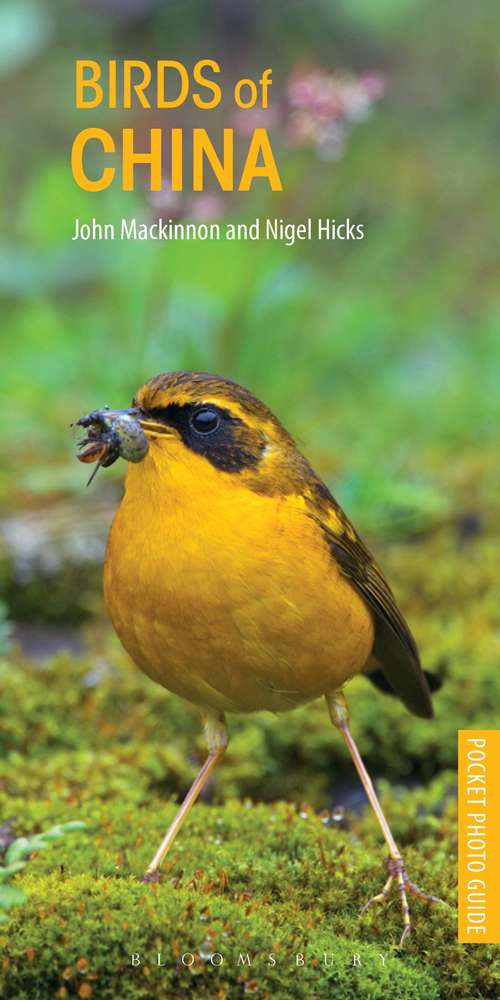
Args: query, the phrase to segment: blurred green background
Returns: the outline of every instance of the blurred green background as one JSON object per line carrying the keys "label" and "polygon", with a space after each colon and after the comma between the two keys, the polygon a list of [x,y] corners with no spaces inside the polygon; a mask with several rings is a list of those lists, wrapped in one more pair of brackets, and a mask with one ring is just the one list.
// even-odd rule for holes
{"label": "blurred green background", "polygon": [[[402,791],[398,807],[403,844],[428,843],[427,857],[440,857],[454,894],[454,840],[440,820],[454,782],[456,728],[499,725],[500,621],[496,592],[499,560],[500,287],[498,282],[500,9],[495,2],[437,4],[431,0],[287,0],[183,0],[5,1],[0,6],[2,121],[0,284],[1,323],[0,414],[0,643],[5,655],[2,709],[4,748],[2,807],[18,834],[83,814],[99,829],[127,801],[160,809],[166,795],[180,795],[203,753],[198,717],[129,667],[104,623],[100,585],[103,542],[120,490],[123,462],[100,474],[87,492],[88,469],[76,462],[71,422],[94,407],[127,405],[138,385],[158,371],[197,367],[238,379],[266,401],[289,428],[376,552],[415,631],[426,666],[444,678],[432,725],[409,717],[399,704],[355,680],[351,700],[356,735],[374,776],[410,784],[433,781],[423,820],[421,801]],[[117,133],[125,119],[117,112],[73,110],[74,58],[199,59],[218,58],[230,81],[272,65],[271,115],[267,121],[286,190],[271,196],[263,182],[246,195],[170,196],[151,197],[139,182],[136,193],[84,194],[72,180],[68,155],[77,130],[96,123]],[[317,808],[359,806],[350,765],[319,704],[288,717],[231,721],[233,739],[214,794],[311,802]],[[75,217],[111,221],[134,215],[151,221],[157,214],[187,220],[249,221],[265,215],[295,221],[320,216],[363,222],[366,239],[350,243],[94,243],[71,242]],[[494,997],[498,983],[481,948],[473,972],[463,949],[438,955],[435,974],[448,962],[448,997]],[[183,112],[173,119],[130,114],[126,124],[201,125],[220,136],[221,118]],[[317,87],[306,108],[293,105],[296,82]],[[428,926],[428,952],[445,925],[441,912]],[[32,667],[62,645],[77,654]],[[331,99],[330,111],[320,111],[322,87]],[[133,850],[122,873],[136,872]]]}
{"label": "blurred green background", "polygon": [[[0,268],[2,359],[0,403],[3,503],[17,507],[27,495],[45,497],[82,489],[86,473],[74,461],[69,422],[97,405],[125,405],[139,384],[157,371],[193,367],[221,372],[248,385],[278,412],[354,514],[362,511],[364,529],[391,531],[414,518],[427,522],[461,506],[495,501],[497,480],[496,448],[499,408],[498,167],[498,9],[495,3],[439,5],[423,0],[384,0],[376,8],[362,0],[347,2],[157,2],[153,0],[93,0],[46,4],[22,0],[0,7],[3,136]],[[265,181],[248,195],[220,196],[215,209],[221,219],[275,215],[298,221],[307,216],[352,217],[365,223],[366,239],[350,243],[299,243],[288,249],[273,243],[71,243],[75,217],[112,219],[135,214],[153,218],[154,206],[144,191],[122,195],[117,186],[99,195],[83,193],[72,180],[68,161],[72,139],[82,126],[104,124],[116,133],[124,122],[119,112],[73,110],[73,59],[83,54],[98,58],[173,56],[191,63],[203,55],[218,58],[232,81],[245,69],[274,67],[271,109],[281,110],[289,77],[310,65],[352,74],[377,73],[385,80],[386,96],[374,103],[367,119],[354,124],[336,160],[310,144],[290,148],[282,121],[269,126],[285,186],[283,194],[269,195]],[[189,217],[214,208],[186,198],[173,212]],[[201,113],[196,121],[215,133],[209,113]],[[143,112],[135,124],[149,127],[152,120]]]}

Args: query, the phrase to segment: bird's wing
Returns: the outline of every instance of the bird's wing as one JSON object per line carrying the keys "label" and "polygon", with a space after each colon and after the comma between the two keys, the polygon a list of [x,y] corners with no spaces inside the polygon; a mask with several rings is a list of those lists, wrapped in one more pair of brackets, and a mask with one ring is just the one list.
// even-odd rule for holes
{"label": "bird's wing", "polygon": [[375,634],[372,655],[380,666],[391,687],[410,711],[421,717],[432,718],[433,712],[430,690],[420,663],[418,651],[413,637],[396,603],[394,596],[381,571],[341,508],[322,483],[310,493],[307,513],[319,524],[333,558],[343,573],[369,606],[374,616]]}

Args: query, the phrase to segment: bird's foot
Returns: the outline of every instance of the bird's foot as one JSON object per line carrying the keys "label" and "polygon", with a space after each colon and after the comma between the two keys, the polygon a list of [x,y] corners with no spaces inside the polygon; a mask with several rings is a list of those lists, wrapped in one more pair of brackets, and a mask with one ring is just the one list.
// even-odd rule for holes
{"label": "bird's foot", "polygon": [[155,869],[146,871],[141,881],[143,883],[158,883],[160,879],[160,872],[159,868]]}
{"label": "bird's foot", "polygon": [[361,911],[361,915],[375,903],[384,901],[389,896],[393,882],[396,881],[402,909],[404,927],[399,945],[400,949],[411,932],[411,922],[408,895],[412,895],[424,900],[429,903],[445,903],[440,898],[427,893],[410,880],[401,857],[389,857],[385,861],[389,874],[388,878],[381,891],[366,902]]}

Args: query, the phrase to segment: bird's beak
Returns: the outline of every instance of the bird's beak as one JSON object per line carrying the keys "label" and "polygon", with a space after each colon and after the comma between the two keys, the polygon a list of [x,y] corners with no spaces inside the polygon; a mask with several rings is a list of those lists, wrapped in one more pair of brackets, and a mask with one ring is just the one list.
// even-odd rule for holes
{"label": "bird's beak", "polygon": [[[140,411],[138,411],[138,415],[136,418],[146,436],[174,436],[172,429],[163,423],[154,420],[151,416]],[[134,414],[133,408],[129,413]]]}
{"label": "bird's beak", "polygon": [[125,416],[137,421],[137,422],[147,436],[155,436],[159,435],[168,436],[174,436],[171,428],[159,421],[155,421],[153,417],[139,407],[130,407],[132,408],[121,410],[115,410],[105,409],[101,411],[94,411],[94,414],[90,414],[89,417],[103,415],[111,420]]}
{"label": "bird's beak", "polygon": [[172,431],[164,424],[155,420],[146,412],[139,407],[131,407],[127,409],[112,409],[105,407],[101,409],[93,411],[89,414],[76,422],[77,426],[88,427],[91,423],[102,424],[108,427],[119,427],[122,422],[122,418],[130,418],[138,423],[146,435],[168,435]]}
{"label": "bird's beak", "polygon": [[84,428],[97,427],[110,430],[115,430],[119,433],[121,428],[135,425],[140,427],[146,436],[173,436],[172,429],[163,423],[155,420],[152,416],[139,407],[134,406],[127,409],[112,409],[105,407],[94,411],[76,421],[76,425]]}

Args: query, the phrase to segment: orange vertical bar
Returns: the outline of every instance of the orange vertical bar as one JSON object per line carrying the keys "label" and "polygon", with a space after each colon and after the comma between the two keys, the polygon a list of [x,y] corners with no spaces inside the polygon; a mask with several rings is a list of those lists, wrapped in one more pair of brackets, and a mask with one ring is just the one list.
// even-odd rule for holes
{"label": "orange vertical bar", "polygon": [[458,908],[459,916],[458,942],[463,943],[500,943],[500,730],[458,730]]}

